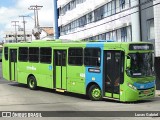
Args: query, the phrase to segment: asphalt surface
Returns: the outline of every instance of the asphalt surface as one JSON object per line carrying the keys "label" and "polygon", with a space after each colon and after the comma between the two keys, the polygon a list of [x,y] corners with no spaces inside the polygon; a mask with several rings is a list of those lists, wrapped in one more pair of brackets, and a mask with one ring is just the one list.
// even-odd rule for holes
{"label": "asphalt surface", "polygon": [[[127,115],[127,111],[160,111],[160,93],[158,90],[156,96],[153,100],[146,100],[140,101],[133,103],[123,103],[112,100],[105,99],[101,101],[92,101],[88,99],[85,95],[82,95],[70,93],[58,93],[51,89],[40,88],[37,90],[30,90],[26,85],[20,84],[13,82],[9,82],[5,80],[2,78],[1,69],[0,70],[0,111],[125,111]],[[123,118],[123,117],[106,117],[108,118],[100,117],[82,117],[84,118],[77,117],[73,116],[75,117],[69,117],[65,118],[67,120],[78,119],[84,119],[89,120],[87,119],[96,120],[106,119],[123,120],[128,120],[128,118],[128,117]],[[157,120],[160,118],[156,117],[130,117],[129,119],[131,120],[133,119],[148,120],[150,119]],[[64,119],[64,118],[60,117],[54,117],[55,120],[56,119]],[[33,118],[36,119],[47,119],[45,118]],[[34,119],[32,118],[23,118],[26,119]],[[115,112],[115,116],[116,116],[117,113]],[[1,119],[7,119],[5,118],[0,118]],[[53,119],[53,118],[46,118],[49,119]],[[0,64],[0,69],[1,67],[1,62]],[[21,118],[17,118],[15,119],[19,119]]]}

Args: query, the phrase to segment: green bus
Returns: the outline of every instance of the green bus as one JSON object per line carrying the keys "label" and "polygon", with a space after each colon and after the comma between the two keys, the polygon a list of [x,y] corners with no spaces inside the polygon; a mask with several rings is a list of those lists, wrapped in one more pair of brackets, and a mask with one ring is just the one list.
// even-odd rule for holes
{"label": "green bus", "polygon": [[88,95],[90,99],[95,101],[104,98],[113,99],[124,102],[129,102],[148,99],[154,98],[155,94],[155,84],[154,61],[154,51],[152,43],[143,42],[145,43],[139,42],[136,43],[132,42],[108,42],[104,41],[84,42],[70,42],[66,43],[59,40],[45,41],[40,41],[21,43],[12,43],[4,44],[3,51],[2,60],[3,74],[3,78],[10,81],[13,81],[24,84],[27,84],[30,89],[36,89],[38,86],[47,88],[54,89],[59,92],[71,92],[81,94]]}

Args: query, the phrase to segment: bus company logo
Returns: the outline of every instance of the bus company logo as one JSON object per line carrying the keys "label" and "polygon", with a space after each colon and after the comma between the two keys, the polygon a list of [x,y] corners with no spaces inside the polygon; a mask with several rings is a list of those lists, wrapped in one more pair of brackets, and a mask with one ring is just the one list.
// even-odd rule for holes
{"label": "bus company logo", "polygon": [[29,70],[34,70],[35,72],[36,68],[33,66],[27,66],[26,69]]}
{"label": "bus company logo", "polygon": [[52,66],[50,64],[49,69],[50,70],[52,70]]}
{"label": "bus company logo", "polygon": [[12,117],[11,114],[11,112],[2,112],[2,117]]}

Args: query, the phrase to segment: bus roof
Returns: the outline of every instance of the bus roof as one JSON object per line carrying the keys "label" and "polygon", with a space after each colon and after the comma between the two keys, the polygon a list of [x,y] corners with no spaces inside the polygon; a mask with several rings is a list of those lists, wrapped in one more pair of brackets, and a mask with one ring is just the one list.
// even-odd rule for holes
{"label": "bus roof", "polygon": [[12,47],[16,46],[14,47],[18,46],[16,47],[29,46],[51,46],[49,47],[54,46],[61,46],[65,45],[63,46],[72,45],[76,45],[76,48],[78,45],[81,46],[88,44],[97,44],[101,45],[99,44],[104,45],[104,44],[113,45],[122,45],[137,44],[153,44],[149,42],[113,42],[110,40],[111,41],[101,40],[86,41],[78,40],[80,41],[74,40],[62,40],[58,39],[56,40],[35,40],[30,42],[26,42],[12,43],[6,43],[2,46],[14,46]]}

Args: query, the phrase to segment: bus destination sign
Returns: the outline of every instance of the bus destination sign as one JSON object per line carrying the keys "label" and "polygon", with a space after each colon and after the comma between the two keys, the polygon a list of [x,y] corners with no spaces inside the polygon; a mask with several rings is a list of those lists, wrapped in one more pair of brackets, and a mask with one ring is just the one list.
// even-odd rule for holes
{"label": "bus destination sign", "polygon": [[153,50],[153,45],[151,44],[130,44],[129,46],[129,50]]}

